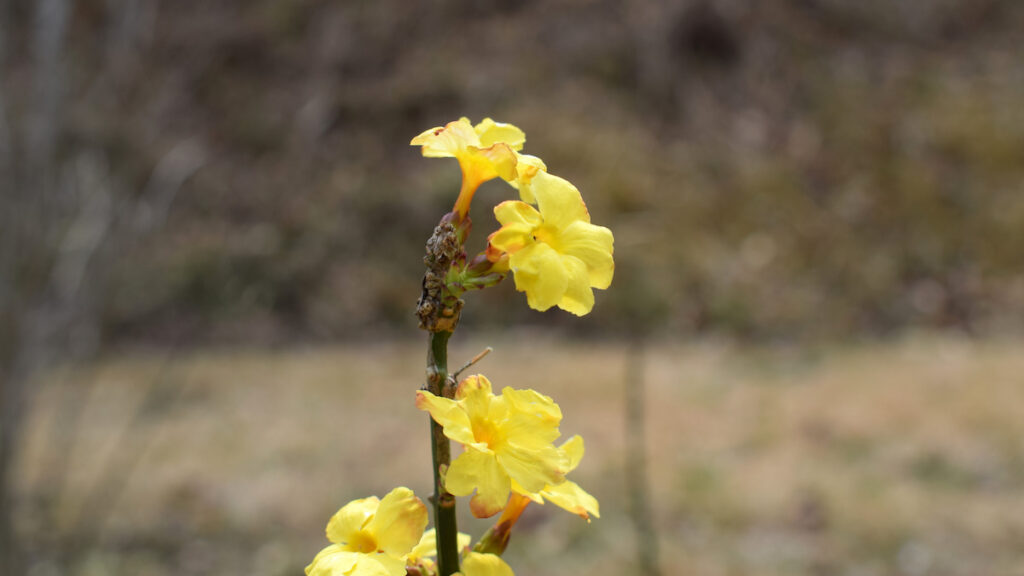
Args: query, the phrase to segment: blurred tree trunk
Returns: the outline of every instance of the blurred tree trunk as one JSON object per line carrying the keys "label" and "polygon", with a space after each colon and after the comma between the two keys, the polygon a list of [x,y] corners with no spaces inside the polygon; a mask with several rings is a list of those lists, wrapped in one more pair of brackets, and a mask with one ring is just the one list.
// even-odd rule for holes
{"label": "blurred tree trunk", "polygon": [[[15,86],[5,83],[0,89],[0,166],[3,180],[2,202],[4,215],[1,234],[3,249],[0,259],[0,347],[0,419],[0,564],[13,574],[22,573],[22,558],[14,523],[15,496],[13,470],[26,409],[27,384],[30,375],[44,356],[47,323],[44,305],[49,264],[53,259],[52,240],[59,214],[68,202],[57,191],[54,152],[59,130],[64,76],[60,67],[70,7],[67,0],[39,0],[34,6],[31,41],[33,83],[25,109],[29,111],[26,126],[16,125],[12,111],[18,102]],[[16,27],[11,24],[12,7],[5,1],[0,12],[0,66],[13,67],[6,49],[10,34]],[[24,143],[16,137],[24,134]]]}
{"label": "blurred tree trunk", "polygon": [[[24,573],[23,548],[19,546],[15,522],[17,501],[14,473],[24,421],[30,403],[32,375],[57,361],[92,355],[99,345],[98,301],[113,253],[111,246],[140,237],[160,227],[179,188],[206,160],[203,146],[189,138],[174,145],[154,167],[148,181],[138,195],[121,184],[101,143],[84,139],[73,146],[65,145],[65,93],[70,91],[65,60],[71,52],[65,47],[72,6],[70,0],[35,0],[28,22],[11,22],[16,15],[9,0],[0,0],[0,404],[0,566],[9,574]],[[106,4],[109,23],[104,52],[77,105],[86,106],[114,98],[138,73],[139,35],[156,9],[155,0],[112,0]],[[11,30],[25,30],[30,57],[31,87],[10,80],[18,63],[7,52]],[[50,483],[62,486],[58,477]]]}
{"label": "blurred tree trunk", "polygon": [[[9,366],[9,358],[4,358],[5,364],[1,367],[3,371],[0,382],[0,391],[3,395],[0,416],[0,467],[0,566],[10,567],[16,573],[20,573],[22,564],[13,528],[13,496],[9,484],[11,483],[10,472],[14,443],[14,435],[20,423],[17,419],[17,407],[21,402],[14,396],[20,393],[21,386],[14,383]],[[10,356],[8,345],[9,339],[5,333],[3,340],[5,357]]]}
{"label": "blurred tree trunk", "polygon": [[655,529],[649,500],[650,486],[648,475],[646,428],[647,424],[645,366],[646,337],[638,330],[633,332],[627,351],[625,396],[627,456],[626,461],[626,480],[629,497],[629,509],[635,530],[637,563],[643,576],[660,576],[658,533]]}

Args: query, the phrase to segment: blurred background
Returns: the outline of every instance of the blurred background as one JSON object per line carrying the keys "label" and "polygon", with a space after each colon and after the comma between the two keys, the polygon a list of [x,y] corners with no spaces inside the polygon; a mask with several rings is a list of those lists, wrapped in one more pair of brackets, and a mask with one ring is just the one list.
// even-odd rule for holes
{"label": "blurred background", "polygon": [[[529,509],[506,557],[519,574],[1024,574],[1024,214],[1024,5],[1010,0],[683,0],[444,0],[439,2],[291,0],[1,0],[0,19],[0,564],[12,574],[297,574],[326,542],[321,532],[329,516],[346,501],[407,484],[426,497],[430,483],[426,420],[410,401],[422,378],[425,339],[414,321],[425,239],[454,200],[461,177],[455,161],[425,159],[407,142],[419,132],[463,116],[515,123],[527,133],[526,149],[581,189],[594,221],[615,232],[617,275],[589,317],[531,311],[511,283],[470,295],[450,356],[457,365],[491,344],[497,350],[478,367],[499,385],[532,386],[558,399],[566,413],[563,435],[584,434],[589,452],[575,479],[602,500],[602,518],[589,524],[551,507]],[[477,196],[473,248],[497,225],[487,208],[516,194],[501,181],[485,184]],[[465,517],[462,525],[478,536],[487,526]]]}

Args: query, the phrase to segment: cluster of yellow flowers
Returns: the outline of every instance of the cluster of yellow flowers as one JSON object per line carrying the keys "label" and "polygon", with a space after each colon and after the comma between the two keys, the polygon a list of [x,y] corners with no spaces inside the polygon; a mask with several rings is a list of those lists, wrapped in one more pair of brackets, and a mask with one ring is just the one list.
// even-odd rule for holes
{"label": "cluster of yellow flowers", "polygon": [[[592,223],[579,191],[570,182],[549,173],[542,159],[521,153],[526,136],[517,127],[487,119],[474,126],[464,118],[426,131],[412,140],[429,157],[453,157],[458,160],[464,179],[452,212],[442,220],[462,227],[458,242],[462,257],[445,276],[445,290],[456,297],[467,289],[489,286],[511,271],[517,290],[526,293],[529,306],[541,312],[555,306],[582,317],[594,307],[593,289],[608,288],[614,272],[612,232]],[[464,379],[441,396],[426,390],[417,391],[416,405],[442,427],[444,436],[462,445],[463,451],[442,473],[443,489],[453,496],[471,496],[470,511],[480,519],[502,513],[496,525],[471,549],[469,535],[458,534],[462,576],[514,576],[511,569],[500,557],[508,540],[508,534],[528,504],[550,502],[587,520],[600,514],[597,500],[565,476],[577,467],[584,454],[583,438],[575,435],[557,447],[554,443],[560,435],[561,409],[552,399],[533,390],[506,387],[495,395],[490,381],[481,374]],[[325,533],[332,544],[323,549],[306,568],[307,576],[436,576],[437,539],[434,528],[427,531],[428,507],[407,488],[395,488],[381,500],[373,496],[348,503],[331,518]],[[481,183],[500,177],[518,190],[520,201],[504,201],[493,209],[501,228],[489,235],[487,249],[468,264],[461,243],[468,232],[470,202]]]}
{"label": "cluster of yellow flowers", "polygon": [[[549,501],[584,518],[599,517],[598,500],[564,476],[577,467],[584,453],[583,439],[577,435],[557,447],[552,443],[560,434],[558,427],[562,416],[559,406],[550,398],[531,390],[504,388],[499,396],[493,393],[490,381],[482,375],[468,377],[458,385],[455,399],[441,398],[422,390],[417,393],[416,407],[427,412],[443,426],[446,437],[463,445],[464,451],[451,465],[445,477],[445,488],[457,497],[476,493],[469,504],[474,517],[485,518],[504,511],[499,523],[507,533],[528,504]],[[307,576],[400,576],[407,573],[425,576],[435,573],[436,539],[434,529],[424,532],[428,522],[426,505],[407,488],[397,488],[380,500],[373,496],[348,503],[331,518],[325,533],[333,544],[323,549],[306,569]],[[459,533],[459,548],[463,551],[462,576],[512,576],[512,569],[496,554],[470,551],[470,536]]]}
{"label": "cluster of yellow flowers", "polygon": [[[428,519],[427,506],[407,488],[400,487],[393,490],[382,500],[372,497],[352,501],[340,509],[330,520],[326,530],[327,538],[334,543],[319,552],[305,571],[308,576],[401,576],[411,573],[424,575],[433,573],[436,550],[434,529],[424,532]],[[467,552],[463,562],[463,576],[513,576],[513,572],[498,555]],[[470,541],[468,535],[459,534],[459,547],[467,551]]]}
{"label": "cluster of yellow flowers", "polygon": [[579,191],[568,181],[547,172],[547,167],[539,157],[519,153],[525,142],[525,134],[514,125],[495,122],[489,118],[474,126],[465,117],[446,125],[425,131],[412,140],[411,144],[422,146],[423,155],[429,157],[455,157],[462,170],[462,186],[453,210],[459,220],[466,219],[474,193],[483,182],[500,177],[519,191],[520,201],[506,201],[495,207],[494,213],[501,227],[489,237],[487,257],[498,269],[506,267],[513,273],[516,289],[526,293],[530,307],[542,312],[554,306],[580,316],[590,313],[594,304],[593,288],[606,289],[611,283],[614,270],[612,232],[607,228],[593,224]]}
{"label": "cluster of yellow flowers", "polygon": [[440,398],[424,390],[417,392],[417,407],[430,413],[432,418],[444,427],[445,436],[463,445],[465,451],[450,465],[445,478],[445,487],[455,496],[466,496],[476,491],[469,505],[475,517],[489,517],[504,509],[512,491],[539,504],[546,500],[588,519],[589,513],[599,517],[597,501],[574,483],[565,479],[565,475],[576,467],[583,454],[583,439],[577,435],[558,448],[552,443],[560,435],[559,426],[562,416],[559,406],[550,398],[531,390],[516,390],[506,386],[500,395],[493,394],[490,381],[481,374],[462,380],[456,391],[455,399]]}

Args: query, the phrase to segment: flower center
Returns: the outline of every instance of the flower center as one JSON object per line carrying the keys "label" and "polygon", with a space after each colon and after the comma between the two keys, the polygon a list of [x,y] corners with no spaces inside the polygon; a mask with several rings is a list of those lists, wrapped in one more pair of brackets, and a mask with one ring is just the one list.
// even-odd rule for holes
{"label": "flower center", "polygon": [[377,549],[377,542],[373,535],[364,530],[360,530],[352,535],[348,543],[348,549],[351,551],[363,553],[374,553]]}
{"label": "flower center", "polygon": [[558,236],[557,228],[549,224],[543,224],[534,230],[532,236],[535,241],[542,242],[554,248],[556,244]]}
{"label": "flower center", "polygon": [[483,418],[482,420],[472,423],[472,428],[476,442],[486,443],[489,449],[495,450],[498,445],[501,441],[503,436],[497,426],[492,422]]}

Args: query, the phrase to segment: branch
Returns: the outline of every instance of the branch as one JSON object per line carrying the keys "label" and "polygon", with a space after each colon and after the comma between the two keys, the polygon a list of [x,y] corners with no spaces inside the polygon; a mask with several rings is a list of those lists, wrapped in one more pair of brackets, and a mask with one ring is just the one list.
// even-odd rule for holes
{"label": "branch", "polygon": [[494,350],[489,346],[479,353],[448,377],[448,385],[454,387],[458,382],[460,375],[466,370],[484,358],[484,357]]}
{"label": "branch", "polygon": [[[436,538],[438,576],[449,576],[459,570],[459,562],[457,538],[456,498],[443,487],[442,471],[447,469],[451,462],[450,445],[448,438],[444,436],[443,427],[431,418],[431,440],[433,467],[434,493],[432,500]],[[427,383],[428,391],[437,396],[441,396],[448,378],[447,369],[447,344],[452,332],[430,332],[428,352]]]}

